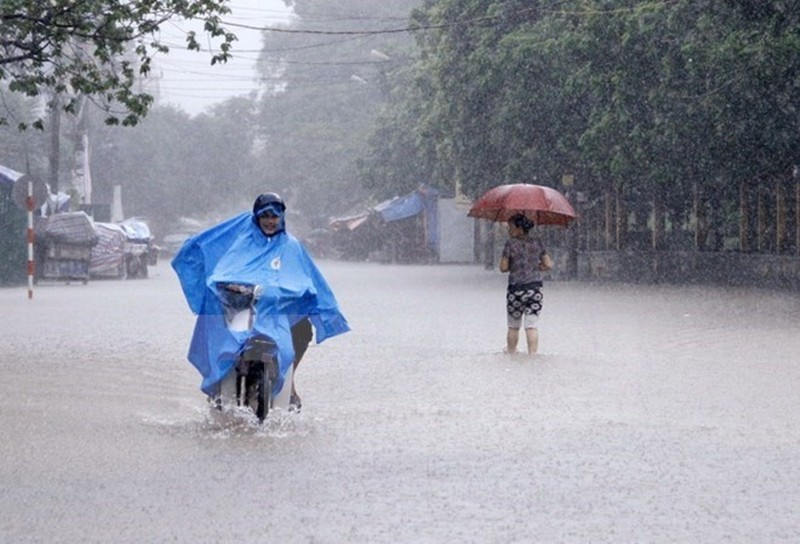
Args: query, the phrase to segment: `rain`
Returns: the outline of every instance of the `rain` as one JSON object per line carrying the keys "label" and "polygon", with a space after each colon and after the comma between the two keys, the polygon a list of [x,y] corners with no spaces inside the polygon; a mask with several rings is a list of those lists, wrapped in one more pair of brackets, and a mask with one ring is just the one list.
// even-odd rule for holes
{"label": "rain", "polygon": [[[0,508],[0,542],[223,542],[374,543],[800,542],[800,177],[796,13],[779,2],[636,2],[611,9],[601,2],[420,1],[230,0],[232,12],[204,21],[121,21],[118,37],[133,28],[155,28],[129,60],[152,69],[129,88],[95,55],[50,56],[42,67],[0,58]],[[255,197],[275,191],[286,207],[271,218],[299,240],[326,279],[351,330],[311,344],[294,377],[303,408],[289,407],[286,387],[262,422],[249,406],[218,404],[200,389],[204,377],[188,359],[196,320],[173,260],[189,240],[232,218],[261,234]],[[554,263],[544,274],[537,354],[507,353],[507,275],[499,270],[512,216],[523,214]],[[491,192],[522,185],[559,197],[563,203],[544,210],[517,204],[479,213],[473,210]],[[2,44],[24,44],[48,32],[18,25],[0,6]],[[42,87],[53,68],[87,76],[60,89]],[[236,33],[203,36],[209,22]],[[25,9],[57,10],[60,0]],[[190,28],[198,30],[197,48],[186,41]],[[287,262],[282,255],[268,263],[274,271]],[[70,40],[52,43],[81,52]]]}

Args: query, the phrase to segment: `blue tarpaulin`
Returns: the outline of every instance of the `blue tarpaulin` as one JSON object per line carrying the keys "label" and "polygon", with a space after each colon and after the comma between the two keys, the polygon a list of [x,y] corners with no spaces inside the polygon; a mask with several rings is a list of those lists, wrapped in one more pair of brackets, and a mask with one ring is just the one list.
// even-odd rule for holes
{"label": "blue tarpaulin", "polygon": [[421,185],[418,189],[406,195],[382,202],[371,208],[379,214],[382,220],[387,223],[415,216],[424,213],[426,244],[433,249],[438,249],[438,224],[437,201],[440,192],[431,186]]}
{"label": "blue tarpaulin", "polygon": [[0,165],[0,184],[8,187],[12,187],[16,181],[26,176],[26,174],[21,173],[3,165]]}
{"label": "blue tarpaulin", "polygon": [[6,197],[10,195],[16,205],[23,210],[27,209],[28,186],[28,182],[32,182],[34,205],[39,206],[47,198],[48,190],[46,184],[33,179],[27,174],[16,171],[3,165],[0,165],[0,195]]}
{"label": "blue tarpaulin", "polygon": [[[317,343],[350,330],[332,291],[311,257],[299,241],[285,231],[267,237],[252,219],[252,213],[243,213],[188,239],[173,259],[172,266],[179,278],[188,304],[197,317],[188,357],[203,377],[201,388],[208,395],[215,395],[222,380],[234,367],[237,356],[247,339],[254,334],[260,333],[272,338],[278,346],[279,378],[276,382],[274,392],[278,393],[283,386],[283,380],[294,359],[290,327],[304,316],[309,317],[315,329]],[[252,331],[231,331],[226,325],[222,304],[217,294],[217,284],[236,283],[262,286],[263,293],[256,304]]]}
{"label": "blue tarpaulin", "polygon": [[412,217],[419,214],[423,209],[423,205],[421,195],[417,191],[401,197],[397,197],[380,203],[373,207],[374,211],[380,214],[383,221],[390,222]]}

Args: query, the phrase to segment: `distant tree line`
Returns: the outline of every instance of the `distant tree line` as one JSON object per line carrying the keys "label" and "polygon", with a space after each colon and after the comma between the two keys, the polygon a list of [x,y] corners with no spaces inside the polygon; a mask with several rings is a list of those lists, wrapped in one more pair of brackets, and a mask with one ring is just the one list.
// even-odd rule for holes
{"label": "distant tree line", "polygon": [[[98,201],[110,202],[113,185],[122,185],[126,214],[150,217],[161,234],[178,215],[209,217],[244,208],[260,190],[278,190],[293,200],[293,207],[321,227],[328,217],[349,212],[428,183],[473,197],[500,183],[529,182],[561,187],[579,210],[582,249],[720,249],[788,253],[800,249],[800,183],[797,172],[800,131],[800,0],[666,0],[658,1],[610,0],[407,0],[389,3],[378,0],[294,0],[289,32],[265,29],[259,68],[262,92],[229,100],[194,118],[174,107],[153,106],[144,114],[145,98],[135,103],[135,127],[110,126],[103,107],[88,115],[93,177]],[[7,127],[0,127],[0,153],[4,164],[46,179],[69,177],[69,160],[52,165],[52,130],[68,135],[76,129],[69,119],[52,128],[39,103],[19,100],[10,111],[9,93],[1,91]],[[73,157],[74,138],[64,137],[62,157]],[[43,119],[43,131],[11,132],[21,125],[34,126]]]}
{"label": "distant tree line", "polygon": [[[89,134],[94,203],[110,203],[114,186],[121,186],[125,213],[148,218],[158,236],[165,234],[180,215],[212,221],[249,207],[258,192],[279,191],[290,201],[294,227],[301,218],[308,228],[326,225],[328,217],[345,213],[371,199],[360,183],[356,163],[364,153],[377,114],[390,93],[382,76],[388,59],[406,58],[414,44],[411,33],[383,33],[382,29],[407,26],[410,10],[420,4],[420,0],[400,0],[388,4],[379,0],[348,0],[339,4],[318,0],[292,1],[294,16],[287,32],[266,30],[258,68],[262,91],[229,99],[196,116],[154,100],[144,99],[131,112],[131,122],[108,123],[109,110],[96,100],[85,101],[80,115],[54,115],[57,103],[31,99],[22,105],[21,93],[9,92],[9,86],[0,84],[0,136],[0,162],[49,182],[52,189],[67,189],[74,162],[77,132],[84,128]],[[221,9],[222,2],[189,2],[187,6]],[[156,89],[149,71],[147,80],[139,76],[144,89]],[[79,103],[72,91],[60,103]],[[82,0],[81,7],[112,4]],[[224,22],[214,17],[212,30],[219,31]],[[44,83],[37,98],[49,96]],[[235,43],[224,54],[238,54]],[[19,131],[18,127],[37,127],[42,130]],[[178,9],[181,2],[161,2]],[[124,108],[115,112],[126,120]]]}

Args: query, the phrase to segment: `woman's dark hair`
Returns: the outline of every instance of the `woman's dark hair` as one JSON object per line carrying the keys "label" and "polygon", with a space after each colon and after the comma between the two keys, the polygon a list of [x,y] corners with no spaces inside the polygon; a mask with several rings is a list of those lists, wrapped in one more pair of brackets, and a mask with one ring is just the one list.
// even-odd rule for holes
{"label": "woman's dark hair", "polygon": [[508,221],[522,230],[527,233],[535,226],[534,222],[521,213],[519,213],[512,216]]}

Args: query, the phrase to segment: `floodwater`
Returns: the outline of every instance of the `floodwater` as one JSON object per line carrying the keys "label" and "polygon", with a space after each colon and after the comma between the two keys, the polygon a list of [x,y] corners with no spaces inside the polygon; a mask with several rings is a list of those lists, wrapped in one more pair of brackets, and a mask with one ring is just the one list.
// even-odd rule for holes
{"label": "floodwater", "polygon": [[215,415],[198,389],[199,377],[184,357],[194,321],[167,262],[151,269],[151,279],[39,284],[30,301],[25,288],[0,290],[0,543],[146,542],[449,543],[569,542],[799,542],[800,526],[800,295],[753,289],[546,283],[539,357],[505,356],[504,275],[475,266],[394,266],[321,261],[321,265],[354,331],[310,348],[296,378],[304,406],[298,415],[275,410],[261,428],[246,414]]}

